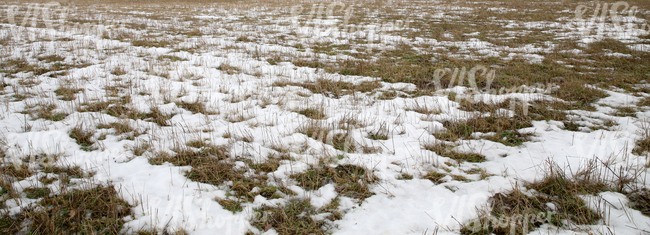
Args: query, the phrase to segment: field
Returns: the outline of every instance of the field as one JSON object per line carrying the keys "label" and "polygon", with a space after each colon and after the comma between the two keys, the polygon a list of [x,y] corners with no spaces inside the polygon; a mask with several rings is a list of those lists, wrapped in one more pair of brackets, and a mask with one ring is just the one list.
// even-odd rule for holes
{"label": "field", "polygon": [[291,1],[252,1],[202,0],[180,1],[71,0],[55,2],[0,1],[0,234],[604,234],[650,234],[650,36],[650,1],[515,0]]}

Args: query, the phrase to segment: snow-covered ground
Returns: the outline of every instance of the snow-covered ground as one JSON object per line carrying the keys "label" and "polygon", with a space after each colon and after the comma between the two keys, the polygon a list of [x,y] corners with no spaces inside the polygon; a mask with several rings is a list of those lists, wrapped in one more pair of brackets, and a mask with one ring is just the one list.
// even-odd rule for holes
{"label": "snow-covered ground", "polygon": [[[26,198],[23,188],[48,187],[53,196],[73,189],[112,183],[121,198],[133,206],[122,231],[128,233],[141,230],[184,231],[190,234],[278,234],[270,222],[262,231],[252,224],[263,213],[259,208],[282,205],[294,199],[307,199],[316,212],[311,218],[326,221],[325,230],[335,234],[459,234],[462,227],[479,216],[480,209],[489,207],[489,198],[543,179],[554,163],[571,175],[595,160],[603,178],[620,179],[618,168],[635,176],[629,187],[647,188],[647,155],[633,151],[649,127],[650,109],[637,104],[650,94],[600,86],[591,88],[605,92],[606,97],[593,102],[594,110],[568,110],[568,117],[580,126],[575,131],[559,120],[532,120],[532,126],[518,130],[531,135],[529,140],[512,147],[479,134],[453,141],[440,141],[433,133],[445,132],[445,121],[464,121],[476,116],[478,112],[466,111],[454,97],[470,98],[470,87],[456,86],[419,96],[413,93],[421,88],[411,83],[386,83],[379,77],[350,75],[326,69],[295,65],[293,61],[306,58],[333,62],[358,59],[358,53],[379,59],[378,50],[392,50],[406,44],[430,53],[432,64],[443,52],[462,59],[499,56],[506,62],[522,58],[530,63],[541,63],[558,46],[550,41],[508,46],[489,43],[479,31],[461,36],[445,33],[441,37],[409,36],[404,32],[421,31],[416,22],[466,16],[478,8],[448,4],[426,4],[418,12],[414,2],[391,12],[410,16],[396,20],[368,10],[364,21],[352,23],[359,27],[384,26],[384,30],[345,31],[344,9],[329,18],[310,18],[307,5],[300,22],[291,17],[291,5],[241,9],[210,6],[169,8],[92,7],[65,5],[52,8],[69,10],[67,18],[44,26],[21,24],[27,5],[3,5],[3,16],[15,11],[16,22],[4,21],[0,27],[3,90],[0,105],[0,126],[5,165],[27,164],[34,173],[10,184],[19,194],[14,198],[3,195],[5,212],[14,215],[42,200]],[[252,190],[254,196],[241,202],[241,211],[229,211],[215,199],[238,199],[232,181],[214,184],[190,180],[191,164],[152,163],[162,155],[175,156],[179,149],[201,149],[186,146],[191,140],[225,148],[234,169],[243,169],[245,176],[265,176],[266,184],[291,190],[268,198]],[[641,234],[650,232],[650,218],[631,207],[625,193],[608,191],[580,196],[589,208],[603,217],[596,224],[556,226],[547,223],[533,230],[532,234]],[[582,21],[566,16],[555,21],[505,21],[497,23],[513,30],[513,38],[522,31],[541,29],[556,39],[571,39],[584,44],[609,38],[624,41],[633,52],[649,52],[644,29],[619,31],[603,23],[604,33],[585,35]],[[311,191],[291,176],[324,166],[334,167],[349,164],[362,167],[377,178],[368,185],[372,196],[359,198],[343,195],[334,181]],[[525,101],[556,100],[550,93],[561,86],[542,84],[543,88],[533,93],[516,87],[509,92],[477,95],[483,100],[498,103],[514,98]],[[345,152],[330,143],[301,132],[301,128],[315,122],[346,135],[357,149]],[[78,166],[89,174],[68,183],[43,170],[42,157],[33,162],[34,156],[56,156],[55,166]],[[354,90],[337,95],[320,92],[298,85],[322,81],[347,82],[353,85],[378,84],[369,91]],[[474,162],[455,160],[426,149],[427,144],[442,142],[455,151],[483,155],[486,161]],[[260,173],[252,169],[250,164],[269,161],[277,156],[284,156],[273,171]],[[94,130],[87,147],[70,135],[75,130]],[[111,114],[110,108],[120,106],[141,113],[143,117]],[[321,212],[335,200],[340,219],[325,219],[332,212]],[[352,47],[321,52],[313,48],[319,43]],[[63,87],[77,90],[70,100],[54,91]],[[165,123],[155,122],[152,107],[169,116]],[[131,129],[121,134],[115,127],[97,127],[113,123],[127,124]],[[430,171],[445,174],[438,183],[425,177]],[[304,111],[309,109],[321,111],[323,118],[310,118]],[[406,96],[383,99],[379,96],[393,90]],[[620,107],[633,107],[633,115],[616,115]],[[63,115],[62,119],[40,116],[39,110]],[[386,139],[368,137],[379,130],[386,130]],[[45,68],[45,72],[19,68],[16,64]],[[186,104],[203,104],[205,110],[191,110]],[[107,105],[95,111],[88,106],[103,102]],[[486,67],[496,70],[498,82],[500,62]],[[491,10],[505,13],[519,9],[497,8]],[[646,20],[625,18],[641,26]],[[632,55],[610,52],[612,58]],[[353,11],[363,12],[363,5],[355,5]],[[434,111],[428,113],[417,110],[423,106]],[[42,177],[57,179],[45,184]],[[580,54],[585,48],[573,48]]]}

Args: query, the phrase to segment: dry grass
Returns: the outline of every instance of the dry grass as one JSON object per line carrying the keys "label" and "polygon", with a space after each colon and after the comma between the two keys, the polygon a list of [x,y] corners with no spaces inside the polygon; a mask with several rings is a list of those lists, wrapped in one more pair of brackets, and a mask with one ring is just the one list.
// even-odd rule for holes
{"label": "dry grass", "polygon": [[101,124],[97,125],[98,130],[99,129],[113,129],[115,132],[115,134],[120,135],[124,133],[128,133],[134,131],[134,128],[130,126],[129,122],[126,120],[119,122],[114,122],[107,124]]}
{"label": "dry grass", "polygon": [[[579,45],[574,39],[557,39],[554,29],[507,28],[503,22],[556,22],[563,17],[572,17],[571,10],[584,1],[545,2],[526,2],[510,0],[445,0],[434,3],[412,1],[389,3],[372,1],[346,2],[358,6],[348,21],[353,25],[364,25],[397,20],[409,20],[411,29],[402,26],[385,34],[406,38],[402,43],[382,42],[381,48],[369,49],[367,38],[348,38],[349,43],[341,45],[328,42],[308,43],[295,33],[264,31],[265,17],[242,17],[231,22],[210,21],[187,15],[194,9],[209,9],[216,6],[232,9],[263,8],[265,12],[301,3],[307,10],[313,2],[251,2],[194,0],[182,2],[109,0],[99,4],[85,0],[70,0],[71,6],[112,9],[110,17],[129,17],[121,27],[110,28],[100,37],[124,41],[120,47],[96,51],[100,59],[135,50],[144,64],[132,63],[133,67],[146,67],[146,74],[159,76],[174,86],[185,81],[186,76],[179,76],[179,81],[169,80],[175,72],[183,73],[181,65],[193,63],[195,67],[205,67],[194,56],[206,51],[220,58],[222,52],[248,53],[253,59],[275,65],[282,62],[292,62],[295,66],[316,68],[317,79],[307,82],[275,82],[273,86],[298,86],[304,88],[298,95],[309,96],[305,90],[331,98],[366,98],[383,86],[380,82],[414,84],[417,89],[382,91],[373,97],[386,100],[424,96],[439,96],[433,91],[458,85],[469,86],[467,79],[461,84],[451,76],[454,69],[469,69],[477,65],[498,69],[494,80],[482,75],[475,78],[480,92],[491,92],[538,84],[556,84],[558,88],[547,94],[563,101],[529,103],[525,112],[520,101],[491,104],[467,102],[461,94],[449,93],[449,99],[459,101],[460,109],[476,113],[466,119],[442,121],[446,130],[432,134],[438,139],[459,143],[477,137],[511,146],[519,146],[530,140],[530,135],[519,130],[532,126],[532,121],[562,121],[567,130],[576,131],[584,129],[566,115],[577,109],[595,111],[595,101],[607,96],[605,90],[620,88],[646,96],[647,90],[635,87],[650,74],[650,53],[631,50],[629,42],[610,39]],[[53,92],[60,101],[27,106],[23,113],[34,119],[65,120],[71,107],[93,117],[106,113],[122,120],[97,126],[119,135],[132,133],[131,140],[142,129],[131,125],[144,120],[163,126],[174,126],[172,139],[198,139],[185,143],[174,143],[173,154],[154,150],[152,143],[135,142],[127,147],[137,156],[152,152],[151,164],[171,163],[178,166],[191,166],[186,176],[189,180],[212,184],[226,189],[226,197],[215,199],[227,210],[239,212],[259,194],[267,199],[288,198],[293,193],[268,174],[276,171],[286,161],[294,161],[287,146],[270,144],[284,155],[263,157],[228,156],[229,146],[214,146],[201,135],[186,136],[192,129],[183,113],[171,124],[172,113],[163,113],[157,102],[174,102],[170,92],[161,100],[155,100],[148,85],[124,75],[140,76],[128,66],[107,67],[110,75],[105,76],[107,100],[75,102],[82,90],[68,84],[59,87]],[[599,217],[585,208],[578,195],[598,192],[608,188],[586,179],[574,178],[552,171],[544,180],[525,185],[536,192],[515,191],[497,194],[489,200],[493,208],[489,213],[498,217],[529,213],[546,212],[545,203],[556,203],[561,210],[551,224],[562,225],[562,219],[579,224],[590,224]],[[11,87],[13,97],[6,106],[13,106],[12,102],[31,102],[33,97],[52,96],[50,87],[45,94],[39,93],[49,79],[78,73],[76,65],[65,64],[80,59],[61,50],[53,54],[44,47],[25,50],[35,55],[19,59],[0,58],[1,88]],[[328,220],[341,219],[337,199],[317,212],[306,200],[289,200],[283,205],[259,207],[251,224],[262,232],[274,228],[280,234],[325,234],[329,232],[327,222],[311,216],[329,212]],[[332,182],[340,195],[362,200],[372,195],[369,186],[377,180],[368,169],[351,165],[325,166],[321,165],[291,176],[302,188],[312,191]],[[349,134],[371,123],[351,113],[337,123],[329,123],[323,107],[292,110],[310,119],[296,130],[344,152],[360,150],[367,155],[382,148],[356,144]],[[70,225],[57,220],[55,213],[47,216],[53,220],[32,233],[118,233],[121,223],[104,214],[103,230],[96,230],[95,222],[84,222],[81,214],[65,214],[82,225]],[[2,166],[0,173],[13,179],[0,184],[7,195],[16,194],[10,186],[15,179],[25,179],[40,171],[68,177],[82,177],[87,174],[78,167],[32,167],[22,164],[17,167]],[[424,148],[459,162],[479,163],[485,161],[483,154],[453,152],[453,146],[436,143],[424,144]],[[93,150],[109,132],[101,130],[99,139],[95,139],[95,130],[75,126],[69,134],[85,151]],[[276,124],[246,122],[254,129],[224,133],[229,143],[256,144],[267,138],[252,135],[256,126]],[[386,144],[393,134],[384,120],[366,132],[372,144]],[[545,57],[539,64],[520,58],[519,48],[531,46],[545,48],[547,42],[556,45],[556,50],[531,53]],[[179,101],[176,105],[204,118],[208,122],[215,118],[204,102]],[[218,68],[237,83],[248,82],[248,69],[235,67],[232,62],[222,62]],[[427,116],[427,121],[445,115],[435,104],[415,103],[404,108]],[[421,177],[438,184],[448,175],[455,181],[469,180],[443,167],[449,174],[432,171]],[[477,39],[506,49],[498,49],[489,57],[466,43]],[[329,79],[327,72],[342,75],[359,75],[380,79],[371,83]],[[647,191],[639,190],[629,196],[635,207],[647,213]],[[650,135],[645,130],[633,151],[637,156],[650,152]],[[507,228],[490,227],[478,233],[497,234],[527,231],[521,223]],[[104,18],[100,13],[97,17],[72,14],[68,22],[79,24],[93,24]],[[43,188],[27,188],[24,193],[31,198],[56,198]],[[9,217],[1,217],[0,226],[9,220],[7,233],[15,233],[22,226]],[[434,7],[442,7],[448,18],[433,18],[423,12]],[[620,108],[614,115],[634,117],[644,109]],[[0,39],[10,52],[23,43],[8,37]],[[432,81],[437,69],[448,69],[437,86]],[[157,55],[146,51],[165,48],[179,54]],[[254,101],[259,94],[252,94],[241,100],[233,94],[231,101]],[[153,107],[147,111],[135,110],[143,99]],[[147,14],[118,14],[118,8],[126,8]],[[196,88],[213,89],[208,82],[195,80]],[[262,31],[247,31],[241,24],[262,26]],[[649,8],[650,4],[642,0],[630,0],[631,4]],[[56,40],[63,45],[75,43],[77,39],[66,38]],[[415,43],[417,38],[431,39],[439,43]],[[610,52],[629,53],[630,57],[613,57]],[[290,52],[265,51],[268,45]],[[644,98],[637,106],[650,106],[650,98]],[[398,178],[406,181],[414,176],[403,172]],[[75,81],[85,87],[92,77]],[[286,12],[278,11],[273,20],[287,16]],[[473,170],[465,173],[487,175],[484,170]],[[226,121],[245,121],[243,114]],[[214,89],[226,94],[230,88],[225,86]],[[121,210],[102,208],[124,217]],[[216,38],[226,39],[218,45],[209,42]],[[563,52],[572,49],[582,50],[577,54]],[[639,13],[641,18],[648,19],[648,13]],[[501,7],[518,11],[493,10]],[[256,73],[257,79],[264,79],[264,74]],[[72,203],[80,196],[65,199]],[[132,94],[136,104],[129,105]],[[303,18],[309,19],[308,12],[303,12]],[[49,213],[52,205],[41,211]],[[298,67],[296,74],[307,69]],[[303,155],[308,146],[298,151]],[[223,27],[213,31],[215,24]],[[400,135],[410,131],[404,128]]]}
{"label": "dry grass", "polygon": [[170,41],[162,40],[158,41],[154,40],[136,40],[131,42],[133,46],[140,47],[161,47],[163,48],[172,45],[172,42]]}
{"label": "dry grass", "polygon": [[210,115],[215,113],[213,112],[208,112],[206,108],[205,103],[201,102],[197,101],[191,102],[182,101],[177,103],[178,106],[185,109],[190,111],[193,113],[200,113],[206,115]]}
{"label": "dry grass", "polygon": [[152,122],[157,124],[161,126],[169,126],[169,120],[176,114],[166,114],[162,113],[158,107],[151,107],[149,112],[146,113],[137,111],[135,110],[120,104],[114,104],[111,102],[98,102],[83,106],[79,109],[85,111],[94,112],[105,111],[109,115],[123,119],[126,118],[137,120],[140,119]]}
{"label": "dry grass", "polygon": [[230,211],[234,213],[240,212],[243,210],[242,205],[241,206],[242,201],[238,199],[226,199],[216,198],[215,200],[225,209]]}
{"label": "dry grass", "polygon": [[638,210],[643,214],[647,216],[650,216],[650,191],[646,188],[643,189],[638,191],[627,195],[630,201],[630,207],[636,210]]}
{"label": "dry grass", "polygon": [[55,166],[49,166],[51,167],[47,167],[43,168],[43,172],[46,173],[51,173],[64,176],[64,177],[83,178],[87,176],[90,176],[94,173],[85,172],[78,166],[67,166],[63,167]]}
{"label": "dry grass", "polygon": [[[31,169],[25,164],[13,164],[9,165],[0,167],[0,174],[13,177],[20,180],[27,178],[34,174],[34,171]],[[12,187],[8,187],[6,188],[10,188]]]}
{"label": "dry grass", "polygon": [[224,63],[219,66],[218,69],[228,74],[228,75],[232,75],[237,73],[241,70],[237,67],[233,66]]}
{"label": "dry grass", "polygon": [[52,103],[42,103],[40,104],[36,104],[33,108],[26,107],[26,110],[21,113],[25,114],[29,114],[33,119],[38,119],[40,118],[52,121],[60,121],[66,118],[70,114],[60,111],[54,111],[57,109],[57,105]]}
{"label": "dry grass", "polygon": [[27,198],[34,199],[41,198],[49,195],[50,193],[50,189],[48,188],[38,188],[28,187],[30,188],[25,188],[23,191],[26,195]]}
{"label": "dry grass", "polygon": [[[112,185],[105,187],[98,187],[87,190],[74,190],[64,194],[44,197],[35,207],[23,210],[18,215],[12,216],[4,215],[0,220],[0,231],[7,233],[15,233],[24,228],[28,234],[71,234],[75,233],[84,234],[119,234],[124,223],[123,218],[130,215],[130,205],[118,197],[117,193]],[[22,223],[27,221],[31,223]]]}
{"label": "dry grass", "polygon": [[2,68],[0,72],[5,73],[9,75],[20,73],[30,73],[35,76],[38,76],[46,73],[52,71],[52,69],[39,67],[35,65],[31,64],[23,58],[18,59],[13,59],[5,60],[0,64]]}
{"label": "dry grass", "polygon": [[76,99],[76,98],[75,94],[81,91],[83,89],[77,89],[68,87],[64,87],[62,86],[53,92],[58,96],[62,96],[61,97],[60,99],[66,101],[71,101]]}
{"label": "dry grass", "polygon": [[128,72],[125,68],[121,67],[117,67],[110,71],[110,72],[112,75],[119,76],[127,74]]}
{"label": "dry grass", "polygon": [[336,130],[335,126],[321,123],[315,120],[312,120],[300,126],[296,131],[314,139],[330,145],[336,149],[341,151],[348,152],[353,152],[357,150],[357,143],[350,134],[350,130],[341,133],[341,132]]}
{"label": "dry grass", "polygon": [[107,109],[113,102],[107,101],[97,101],[93,102],[86,102],[81,104],[77,107],[77,111],[82,112],[100,112]]}
{"label": "dry grass", "polygon": [[[514,190],[508,194],[498,193],[491,197],[489,201],[493,209],[490,212],[494,219],[484,216],[477,221],[473,221],[460,230],[461,234],[516,234],[526,233],[547,222],[557,226],[561,225],[559,218],[556,218],[554,214],[548,212],[545,204],[549,202],[546,198],[540,197],[529,196],[519,190]],[[528,216],[522,220],[514,222],[507,221],[505,226],[493,221],[499,221],[499,219],[509,219],[523,216]],[[541,215],[545,215],[544,219],[549,221],[532,221],[532,223],[528,220],[530,215],[536,216]]]}
{"label": "dry grass", "polygon": [[277,86],[300,86],[309,90],[313,93],[322,94],[331,97],[335,98],[339,98],[344,95],[348,95],[354,93],[355,91],[362,92],[370,92],[382,86],[377,82],[370,82],[364,81],[357,85],[351,83],[340,81],[333,81],[326,79],[321,78],[313,82],[296,83],[294,82],[277,82],[272,85]]}
{"label": "dry grass", "polygon": [[439,109],[439,108],[430,107],[425,104],[421,104],[416,101],[414,104],[406,108],[407,111],[412,111],[427,115],[438,114],[442,113],[441,112]]}
{"label": "dry grass", "polygon": [[[481,211],[482,215],[475,221],[470,222],[461,230],[461,234],[500,234],[527,233],[544,224],[549,223],[555,226],[563,226],[567,224],[588,225],[597,223],[601,218],[601,211],[593,211],[587,207],[585,202],[578,196],[587,194],[596,195],[601,192],[608,191],[620,191],[633,181],[626,180],[627,176],[620,175],[612,181],[618,182],[615,188],[607,184],[612,180],[607,180],[602,177],[602,172],[596,161],[591,161],[572,175],[565,173],[563,168],[553,163],[549,163],[545,178],[541,180],[526,184],[527,188],[535,190],[527,193],[518,188],[508,193],[497,193],[488,200],[492,209],[488,211]],[[546,206],[551,203],[557,208],[553,209]],[[510,222],[504,224],[498,222],[504,219]],[[640,205],[643,205],[643,199],[640,199]]]}
{"label": "dry grass", "polygon": [[317,214],[316,210],[310,205],[309,200],[301,200],[297,199],[288,202],[284,205],[280,205],[275,207],[263,206],[256,210],[256,215],[252,222],[252,225],[262,232],[273,228],[279,234],[327,234],[326,230],[323,227],[326,222],[314,220],[312,216]]}
{"label": "dry grass", "polygon": [[[216,200],[225,208],[235,212],[240,208],[239,204],[243,202],[251,202],[255,196],[260,195],[269,198],[281,197],[281,195],[291,195],[292,192],[282,187],[273,186],[267,184],[268,177],[264,172],[273,171],[279,166],[279,159],[271,158],[264,162],[256,163],[249,161],[246,167],[242,168],[235,166],[234,159],[229,158],[228,154],[225,147],[212,145],[203,143],[192,142],[193,147],[200,146],[200,150],[196,151],[188,148],[182,148],[174,149],[175,155],[173,156],[162,152],[157,154],[157,157],[148,159],[151,164],[161,164],[164,162],[169,162],[178,166],[191,166],[193,169],[185,174],[190,180],[220,186],[228,185],[229,192],[235,199],[220,199]],[[258,173],[251,175],[246,173],[249,169],[253,169]],[[259,187],[259,191],[253,190]]]}
{"label": "dry grass", "polygon": [[70,138],[75,139],[77,143],[81,148],[82,150],[87,151],[91,151],[95,149],[93,146],[95,142],[93,138],[96,132],[92,129],[88,128],[85,129],[81,126],[77,126],[73,128],[72,128],[69,134]]}
{"label": "dry grass", "polygon": [[374,140],[388,140],[389,138],[390,131],[387,126],[387,124],[386,122],[382,122],[377,129],[368,133],[368,138]]}
{"label": "dry grass", "polygon": [[307,136],[325,143],[327,137],[329,136],[331,131],[335,130],[335,127],[329,125],[323,124],[315,120],[310,120],[302,125],[296,130],[300,133],[307,135]]}
{"label": "dry grass", "polygon": [[593,88],[586,87],[584,82],[578,81],[567,83],[561,85],[560,89],[552,93],[555,96],[563,100],[571,102],[571,104],[573,109],[578,109],[595,110],[591,104],[601,98],[607,97],[608,96],[604,91]]}
{"label": "dry grass", "polygon": [[435,184],[443,183],[442,178],[443,178],[447,175],[435,171],[435,170],[427,173],[426,175],[422,176],[425,179],[427,179],[431,181]]}
{"label": "dry grass", "polygon": [[396,178],[399,180],[412,180],[414,178],[413,175],[405,173],[403,173],[399,175],[400,176]]}
{"label": "dry grass", "polygon": [[643,99],[639,101],[637,105],[640,106],[650,106],[650,97],[647,97],[643,98]]}
{"label": "dry grass", "polygon": [[312,119],[321,119],[325,118],[325,116],[322,109],[306,108],[305,109],[301,109],[298,113]]}
{"label": "dry grass", "polygon": [[559,207],[561,217],[568,219],[577,224],[593,224],[599,220],[602,216],[587,208],[584,201],[576,195],[605,191],[606,187],[604,183],[596,181],[592,179],[576,179],[572,180],[561,173],[553,172],[543,180],[532,184],[527,187],[534,189],[541,193],[553,198],[554,203]]}
{"label": "dry grass", "polygon": [[650,125],[645,124],[647,125],[643,125],[640,131],[640,136],[641,138],[635,142],[636,145],[632,152],[638,155],[647,154],[650,150]]}
{"label": "dry grass", "polygon": [[169,60],[173,62],[182,61],[186,61],[188,60],[177,56],[171,55],[162,55],[158,57],[158,60]]}
{"label": "dry grass", "polygon": [[[548,102],[538,101],[525,104],[516,100],[511,100],[496,104],[487,104],[479,102],[475,103],[467,102],[461,102],[461,108],[467,111],[487,112],[490,116],[477,115],[466,120],[456,122],[452,121],[444,121],[443,124],[447,130],[444,132],[433,133],[435,137],[442,140],[453,141],[460,139],[470,139],[475,132],[485,133],[494,133],[487,139],[510,146],[517,146],[529,140],[530,134],[523,134],[517,130],[524,128],[532,127],[532,121],[543,120],[555,120],[559,121],[566,120],[566,113],[562,111],[567,106],[563,103],[557,102]],[[513,116],[508,115],[511,111],[515,111]]]}
{"label": "dry grass", "polygon": [[479,163],[485,161],[485,156],[475,153],[464,153],[458,152],[451,150],[452,146],[447,145],[439,142],[440,143],[434,143],[432,144],[428,143],[424,145],[424,149],[434,152],[443,157],[447,157],[451,159],[455,160],[459,162],[466,162]]}
{"label": "dry grass", "polygon": [[301,186],[308,190],[316,190],[325,185],[331,182],[336,184],[336,191],[341,195],[350,197],[362,200],[373,195],[368,186],[377,180],[377,179],[372,172],[361,167],[353,165],[340,165],[336,167],[331,167],[325,166],[311,169],[306,172],[293,175],[290,177],[297,181],[299,186]]}

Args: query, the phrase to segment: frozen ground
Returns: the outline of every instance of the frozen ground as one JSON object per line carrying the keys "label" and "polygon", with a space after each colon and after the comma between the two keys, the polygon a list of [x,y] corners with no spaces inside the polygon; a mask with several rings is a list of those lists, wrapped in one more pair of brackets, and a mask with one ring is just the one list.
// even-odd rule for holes
{"label": "frozen ground", "polygon": [[[543,221],[525,231],[534,234],[642,234],[650,232],[647,183],[650,91],[645,80],[650,75],[648,46],[647,11],[639,4],[639,14],[622,21],[637,28],[617,28],[613,22],[595,23],[587,35],[588,20],[573,18],[577,4],[525,7],[516,3],[428,2],[409,1],[389,4],[340,3],[331,14],[310,15],[312,4],[232,4],[92,5],[67,3],[55,6],[8,3],[1,5],[3,21],[0,27],[1,96],[0,115],[3,165],[2,202],[6,232],[39,231],[29,209],[52,206],[42,201],[80,189],[104,186],[115,188],[118,196],[132,207],[118,230],[123,233],[254,234],[328,233],[337,234],[470,234],[462,228],[494,211],[493,197],[519,191],[530,196],[545,194],[544,213],[558,214],[561,222]],[[602,190],[572,191],[596,217],[586,224],[550,194],[534,184],[558,175],[606,184]],[[481,67],[486,71],[476,79],[479,87],[443,79],[443,87],[433,86],[439,68],[449,77],[454,71]],[[495,71],[493,85],[496,92],[482,90],[488,70]],[[590,17],[596,2],[585,2]],[[43,20],[36,12],[51,12],[50,18]],[[64,214],[70,220],[77,218],[73,210]],[[34,195],[34,188],[46,193]]]}

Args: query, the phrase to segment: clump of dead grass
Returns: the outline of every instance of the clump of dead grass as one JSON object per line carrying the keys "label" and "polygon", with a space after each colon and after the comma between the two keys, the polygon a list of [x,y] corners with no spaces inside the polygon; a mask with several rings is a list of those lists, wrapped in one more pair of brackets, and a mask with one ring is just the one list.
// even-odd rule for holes
{"label": "clump of dead grass", "polygon": [[379,127],[375,130],[368,133],[368,138],[374,140],[388,140],[390,132],[390,131],[387,126],[387,122],[383,122],[379,124]]}
{"label": "clump of dead grass", "polygon": [[628,193],[628,197],[630,201],[629,206],[634,209],[638,210],[643,214],[647,216],[650,216],[650,190],[646,188],[643,189],[629,194]]}
{"label": "clump of dead grass", "polygon": [[585,82],[579,81],[565,83],[560,85],[560,89],[552,92],[553,95],[565,101],[570,102],[571,108],[576,109],[583,109],[593,111],[596,109],[591,104],[599,99],[609,96],[602,90],[586,86]]}
{"label": "clump of dead grass", "polygon": [[353,165],[338,165],[340,166],[332,167],[326,166],[310,169],[306,172],[293,175],[290,177],[297,181],[298,185],[308,190],[316,190],[325,185],[331,183],[336,184],[336,191],[342,195],[362,200],[373,195],[368,186],[377,180],[371,171],[359,166]]}
{"label": "clump of dead grass", "polygon": [[[568,175],[562,168],[553,163],[549,163],[546,175],[543,179],[525,185],[526,188],[535,190],[527,192],[517,188],[508,193],[497,193],[488,200],[492,209],[480,211],[481,215],[477,220],[471,222],[461,229],[461,234],[504,234],[521,233],[525,234],[546,223],[556,226],[564,226],[568,223],[582,225],[596,224],[601,218],[600,212],[589,209],[580,195],[590,194],[595,195],[603,191],[618,190],[609,186],[599,170],[595,161],[591,161],[572,175]],[[553,208],[549,207],[549,203],[553,205]],[[507,223],[501,223],[504,219]]]}
{"label": "clump of dead grass", "polygon": [[228,74],[228,75],[232,75],[238,73],[239,73],[240,69],[237,67],[230,65],[226,63],[222,63],[217,69],[218,69]]}
{"label": "clump of dead grass", "polygon": [[440,173],[434,170],[433,170],[422,176],[422,178],[427,179],[434,183],[435,184],[443,183],[444,181],[441,179],[447,176],[445,175],[447,174]]}
{"label": "clump of dead grass", "polygon": [[273,86],[299,86],[305,88],[309,90],[313,93],[320,94],[335,98],[339,98],[344,95],[348,95],[353,93],[357,91],[360,92],[370,92],[376,89],[382,87],[380,83],[376,81],[372,82],[364,81],[357,85],[348,82],[338,81],[334,81],[327,79],[322,78],[317,80],[314,82],[305,82],[301,83],[289,82],[285,82],[279,81],[274,83]]}
{"label": "clump of dead grass", "polygon": [[26,107],[27,109],[21,113],[25,114],[29,114],[33,119],[38,119],[40,118],[53,121],[60,121],[66,118],[69,114],[65,112],[61,111],[54,111],[57,109],[57,105],[53,103],[41,103],[34,106],[30,108]]}
{"label": "clump of dead grass", "polygon": [[[265,172],[273,171],[279,167],[279,159],[271,157],[264,162],[253,163],[252,161],[246,160],[243,162],[247,163],[245,167],[239,167],[235,164],[235,160],[229,157],[226,146],[216,146],[198,141],[192,141],[191,145],[195,147],[200,147],[198,151],[187,147],[178,147],[174,149],[175,155],[164,152],[160,152],[156,154],[158,156],[148,159],[151,164],[161,164],[164,162],[168,162],[178,166],[190,166],[193,168],[185,175],[191,180],[198,182],[210,184],[218,186],[227,186],[229,190],[229,194],[236,198],[232,199],[218,199],[217,201],[225,208],[234,210],[238,210],[240,204],[244,202],[251,202],[256,195],[261,195],[267,198],[274,198],[292,194],[292,192],[283,187],[269,185],[267,182],[268,178]],[[249,174],[250,169],[253,169],[256,174]]]}
{"label": "clump of dead grass", "polygon": [[[45,197],[34,207],[22,210],[19,214],[11,216],[4,214],[0,220],[0,231],[7,233],[15,233],[24,229],[29,234],[75,234],[73,233],[94,234],[98,233],[105,234],[119,234],[124,223],[123,218],[130,215],[130,205],[120,198],[112,185],[107,185],[85,190],[73,190],[63,194]],[[44,190],[38,194],[45,194]],[[25,221],[30,221],[30,223],[22,223]]]}
{"label": "clump of dead grass", "polygon": [[192,112],[193,113],[200,113],[206,115],[214,114],[211,112],[207,111],[205,104],[201,102],[197,101],[192,102],[180,101],[182,102],[178,102],[177,105],[182,108],[186,109]]}
{"label": "clump of dead grass", "polygon": [[332,145],[335,149],[340,150],[346,152],[353,152],[357,150],[357,144],[353,139],[351,135],[349,130],[345,132],[340,133],[336,133],[336,128],[332,125],[323,124],[315,120],[311,120],[298,128],[297,131],[310,137],[326,144]]}
{"label": "clump of dead grass", "polygon": [[94,138],[92,137],[96,134],[95,130],[89,128],[85,129],[80,126],[76,126],[70,130],[69,136],[73,139],[75,139],[77,143],[81,148],[82,150],[86,151],[90,151],[95,150],[93,146],[95,142]]}
{"label": "clump of dead grass", "polygon": [[426,150],[432,151],[443,157],[447,157],[451,159],[455,160],[459,162],[466,162],[479,163],[485,161],[485,156],[477,153],[464,153],[451,150],[452,146],[447,145],[441,142],[434,143],[428,143],[423,146]]}
{"label": "clump of dead grass", "polygon": [[256,210],[256,215],[252,222],[252,225],[261,231],[268,231],[269,229],[273,229],[280,234],[327,234],[324,221],[316,220],[312,217],[318,213],[311,205],[308,200],[295,199],[288,202],[284,205],[275,206],[275,207],[265,205]]}
{"label": "clump of dead grass", "polygon": [[321,119],[325,118],[325,116],[322,109],[308,108],[304,108],[306,109],[301,109],[298,113],[312,119]]}
{"label": "clump of dead grass", "polygon": [[480,102],[461,102],[461,109],[468,111],[487,112],[487,114],[477,114],[467,120],[459,121],[444,121],[443,125],[447,130],[443,132],[433,133],[439,139],[449,141],[455,141],[459,139],[470,139],[474,133],[479,132],[484,134],[491,133],[487,139],[510,146],[517,146],[529,140],[530,134],[521,133],[518,129],[532,127],[532,121],[539,120],[555,120],[559,121],[566,120],[566,114],[561,110],[566,107],[560,102],[551,102],[539,101],[526,103],[516,100],[510,100],[495,104],[487,104]]}
{"label": "clump of dead grass", "polygon": [[101,124],[97,125],[97,128],[102,129],[113,129],[115,132],[115,134],[120,135],[124,133],[128,133],[134,131],[134,128],[132,127],[131,126],[127,120],[123,120],[125,121],[116,122],[112,122],[108,124]]}
{"label": "clump of dead grass", "polygon": [[76,98],[75,94],[81,91],[82,89],[66,87],[62,86],[57,89],[53,92],[58,96],[61,96],[61,100],[67,101],[71,101],[76,99]]}
{"label": "clump of dead grass", "polygon": [[641,138],[635,142],[636,145],[632,152],[638,155],[646,154],[646,153],[650,152],[650,125],[646,124],[641,127],[640,134]]}

